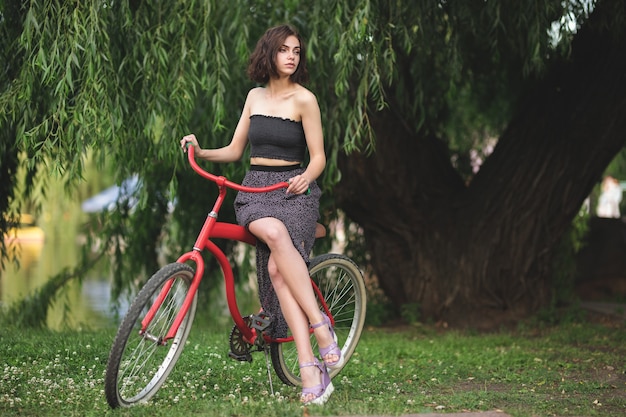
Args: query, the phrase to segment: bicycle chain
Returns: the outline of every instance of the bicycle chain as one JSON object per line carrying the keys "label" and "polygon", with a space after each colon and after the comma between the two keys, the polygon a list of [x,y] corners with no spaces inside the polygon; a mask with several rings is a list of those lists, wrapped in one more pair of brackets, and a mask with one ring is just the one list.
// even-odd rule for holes
{"label": "bicycle chain", "polygon": [[256,330],[258,336],[256,339],[254,345],[245,341],[242,333],[236,325],[232,328],[229,339],[230,345],[230,349],[229,356],[234,359],[241,361],[253,362],[252,361],[251,351],[263,351],[266,346],[265,340],[262,336],[263,332],[271,325],[271,319],[269,315],[261,311],[258,315],[251,315],[243,318],[245,325],[250,328]]}

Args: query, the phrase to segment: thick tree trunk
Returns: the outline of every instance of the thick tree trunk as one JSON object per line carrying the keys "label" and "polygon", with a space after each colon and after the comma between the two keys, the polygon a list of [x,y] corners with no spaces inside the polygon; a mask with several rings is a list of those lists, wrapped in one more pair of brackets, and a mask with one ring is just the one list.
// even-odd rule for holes
{"label": "thick tree trunk", "polygon": [[452,324],[478,325],[517,318],[544,306],[550,295],[553,257],[557,246],[575,215],[608,164],[626,141],[626,30],[614,26],[610,34],[604,25],[593,25],[593,20],[606,18],[598,8],[588,26],[577,35],[571,61],[558,66],[529,94],[525,103],[500,139],[496,148],[469,185],[464,184],[451,166],[445,147],[432,137],[412,137],[404,122],[396,119],[394,109],[371,115],[378,139],[376,153],[370,157],[353,154],[339,162],[344,176],[336,191],[337,200],[348,216],[362,226],[380,284],[395,306],[418,305],[424,318],[448,321]]}

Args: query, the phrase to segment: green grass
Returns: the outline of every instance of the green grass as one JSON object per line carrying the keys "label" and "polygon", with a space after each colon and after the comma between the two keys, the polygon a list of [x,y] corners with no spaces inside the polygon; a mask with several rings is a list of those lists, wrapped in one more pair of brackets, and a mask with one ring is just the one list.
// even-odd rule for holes
{"label": "green grass", "polygon": [[572,323],[538,330],[525,327],[518,330],[484,334],[444,331],[429,327],[417,326],[388,329],[366,329],[354,356],[341,374],[334,379],[335,393],[325,407],[310,407],[306,411],[298,403],[298,388],[285,386],[273,375],[275,395],[270,396],[264,355],[259,353],[252,364],[236,362],[228,358],[228,331],[194,328],[182,357],[166,384],[149,404],[128,409],[109,410],[103,392],[104,371],[114,330],[91,332],[54,332],[4,328],[0,335],[0,415],[5,416],[235,416],[284,416],[315,415],[398,415],[425,412],[452,412],[490,410],[501,410],[515,417],[546,416],[622,416],[626,407],[626,334],[623,324]]}

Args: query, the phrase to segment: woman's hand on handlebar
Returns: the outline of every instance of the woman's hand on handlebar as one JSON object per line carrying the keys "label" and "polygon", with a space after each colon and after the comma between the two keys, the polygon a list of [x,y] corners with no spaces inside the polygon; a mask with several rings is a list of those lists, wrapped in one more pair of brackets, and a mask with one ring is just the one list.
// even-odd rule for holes
{"label": "woman's hand on handlebar", "polygon": [[287,189],[287,194],[302,194],[310,192],[310,183],[303,175],[297,175],[288,180],[289,185]]}
{"label": "woman's hand on handlebar", "polygon": [[[260,190],[266,188],[272,188],[273,190],[287,186],[286,192],[289,194],[310,194],[310,181],[302,175],[297,175],[289,179],[287,183],[283,182],[266,187],[260,187],[256,190]],[[186,154],[189,145],[194,147],[196,157],[198,157],[198,152],[202,151],[194,134],[187,134],[180,141],[181,147]],[[204,177],[215,181],[215,176],[201,169],[194,160],[189,159],[189,161],[195,171]],[[230,183],[229,187],[237,189],[243,189],[237,184],[231,183]],[[272,191],[269,189],[255,192],[259,192]],[[251,193],[255,191],[247,191]]]}
{"label": "woman's hand on handlebar", "polygon": [[190,134],[185,136],[180,140],[181,147],[185,153],[186,151],[187,153],[187,144],[190,143],[193,145],[196,151],[202,150],[199,146],[198,142],[194,134]]}

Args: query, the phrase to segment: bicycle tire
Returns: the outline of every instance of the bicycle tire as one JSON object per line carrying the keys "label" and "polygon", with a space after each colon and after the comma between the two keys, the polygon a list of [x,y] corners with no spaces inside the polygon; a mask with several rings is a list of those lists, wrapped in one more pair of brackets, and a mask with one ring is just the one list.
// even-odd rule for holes
{"label": "bicycle tire", "polygon": [[[111,408],[126,407],[146,402],[155,395],[172,370],[184,348],[195,314],[197,302],[197,293],[174,338],[162,345],[162,340],[166,335],[187,294],[195,272],[190,266],[180,263],[173,263],[165,266],[155,273],[140,291],[130,307],[120,326],[111,348],[105,375],[105,393],[107,401]],[[173,279],[175,280],[167,296],[143,335],[140,334],[141,322],[166,283]]]}
{"label": "bicycle tire", "polygon": [[[329,369],[331,378],[338,374],[348,362],[355,350],[359,341],[365,321],[366,311],[366,291],[362,273],[354,262],[346,256],[338,254],[325,254],[312,258],[309,267],[309,272],[312,280],[318,287],[335,321],[334,329],[337,336],[337,341],[345,360],[340,368]],[[273,367],[280,380],[287,385],[301,386],[297,354],[294,343],[279,343],[275,342],[270,344],[270,353]],[[311,342],[314,352],[317,348],[317,342],[315,336],[311,334]]]}

